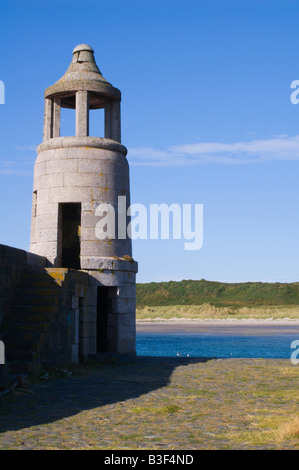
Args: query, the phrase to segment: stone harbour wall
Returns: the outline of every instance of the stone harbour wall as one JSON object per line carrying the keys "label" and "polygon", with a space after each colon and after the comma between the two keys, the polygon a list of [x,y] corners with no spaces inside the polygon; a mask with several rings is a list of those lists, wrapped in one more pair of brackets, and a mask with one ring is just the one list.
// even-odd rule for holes
{"label": "stone harbour wall", "polygon": [[[23,250],[3,245],[0,245],[0,340],[3,341],[3,335],[2,326],[5,318],[12,313],[13,302],[16,292],[16,290],[21,278],[21,274],[24,268],[33,267],[44,267],[48,264],[46,258],[27,252]],[[5,364],[0,364],[0,388],[8,382],[10,375],[9,366],[6,362]]]}
{"label": "stone harbour wall", "polygon": [[4,343],[5,353],[5,364],[0,364],[0,389],[8,385],[16,376],[29,373],[37,373],[42,370],[52,368],[66,366],[71,363],[78,363],[80,356],[79,344],[80,340],[80,307],[83,311],[83,304],[80,299],[88,299],[88,293],[89,275],[83,272],[68,269],[47,267],[48,259],[14,248],[0,245],[0,340]]}

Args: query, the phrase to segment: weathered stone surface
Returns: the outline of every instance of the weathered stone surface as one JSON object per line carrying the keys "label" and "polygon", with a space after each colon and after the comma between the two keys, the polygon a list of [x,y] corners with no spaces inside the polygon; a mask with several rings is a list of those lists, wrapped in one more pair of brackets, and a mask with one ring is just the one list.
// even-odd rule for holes
{"label": "weathered stone surface", "polygon": [[44,229],[38,231],[38,237],[40,242],[53,242],[51,241],[57,242],[57,230],[55,229]]}
{"label": "weathered stone surface", "polygon": [[84,187],[86,186],[92,188],[97,188],[102,186],[100,185],[106,185],[106,178],[100,173],[69,173],[65,172],[62,186],[69,187]]}
{"label": "weathered stone surface", "polygon": [[[103,158],[108,158],[110,152],[115,153],[116,157],[119,153],[119,156],[126,156],[127,152],[126,147],[119,143],[114,140],[108,138],[87,136],[85,137],[77,136],[79,137],[67,136],[65,137],[53,138],[46,141],[41,144],[37,147],[37,151],[41,160],[40,161],[44,158],[40,156],[41,152],[48,151],[52,151],[58,149],[72,149],[71,153],[69,154],[70,158],[75,158],[77,153],[78,158],[84,158],[84,154],[86,157],[86,152],[81,152],[82,149],[88,149],[91,153],[93,149],[97,149],[106,150],[108,153],[101,152]],[[54,158],[59,158],[56,153]]]}
{"label": "weathered stone surface", "polygon": [[44,174],[46,175],[35,177],[34,180],[34,189],[37,190],[47,188],[58,188],[63,187],[63,175],[61,174],[57,174],[51,175],[53,174]]}
{"label": "weathered stone surface", "polygon": [[[47,204],[51,202],[53,202],[50,198],[50,192],[49,188],[42,188],[37,191],[37,195],[38,203],[41,204]],[[36,210],[38,211],[38,205]]]}
{"label": "weathered stone surface", "polygon": [[[32,268],[46,265],[48,261],[44,258],[25,251],[3,245],[0,245],[0,296],[1,300],[0,305],[0,340],[4,341],[6,354],[4,365],[0,365],[0,389],[9,384],[11,377],[11,373],[9,361],[7,359],[7,354],[9,349],[4,332],[4,325],[6,324],[8,317],[12,314],[15,295],[17,286],[21,279],[22,272],[24,268]],[[13,322],[15,322],[16,317],[14,317]]]}
{"label": "weathered stone surface", "polygon": [[46,174],[46,162],[35,163],[34,174],[37,178],[38,177]]}
{"label": "weathered stone surface", "polygon": [[57,254],[57,243],[52,241],[50,242],[41,243],[43,242],[37,243],[33,243],[31,246],[31,252],[41,256],[43,256],[47,258],[54,257],[56,260]]}
{"label": "weathered stone surface", "polygon": [[92,338],[88,337],[89,338],[81,338],[80,342],[79,351],[80,349],[80,354],[87,357],[90,356],[95,356],[97,352],[97,345],[96,338]]}
{"label": "weathered stone surface", "polygon": [[[85,306],[80,312],[80,322],[85,323],[87,324],[96,322],[97,320],[97,313],[96,302],[91,306]],[[94,300],[96,301],[96,296]]]}
{"label": "weathered stone surface", "polygon": [[82,326],[80,329],[80,338],[96,338],[97,334],[97,325],[96,321],[92,322],[90,321],[82,324]]}
{"label": "weathered stone surface", "polygon": [[135,299],[123,298],[116,298],[118,299],[113,299],[113,307],[117,313],[124,314],[128,314],[134,317],[135,315],[135,311],[136,307],[135,303]]}
{"label": "weathered stone surface", "polygon": [[[61,158],[54,160],[49,160],[42,163],[45,165],[45,174],[50,174],[48,175],[59,173],[63,174],[64,173],[77,173],[78,171],[78,160],[76,159]],[[38,164],[38,168],[42,164]]]}
{"label": "weathered stone surface", "polygon": [[50,213],[39,213],[35,218],[35,230],[41,230],[57,228],[58,217],[57,213],[48,214]]}
{"label": "weathered stone surface", "polygon": [[54,214],[58,215],[58,204],[47,204],[39,203],[36,208],[36,216],[52,214]]}
{"label": "weathered stone surface", "polygon": [[86,202],[90,202],[92,198],[92,189],[89,187],[62,187],[58,189],[56,188],[49,188],[49,198],[51,202],[59,203]]}

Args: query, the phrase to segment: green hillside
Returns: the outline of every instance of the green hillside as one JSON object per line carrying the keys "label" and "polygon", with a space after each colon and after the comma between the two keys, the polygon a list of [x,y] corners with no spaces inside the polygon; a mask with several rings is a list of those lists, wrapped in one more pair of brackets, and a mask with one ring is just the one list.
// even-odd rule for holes
{"label": "green hillside", "polygon": [[137,284],[137,307],[140,308],[147,306],[151,307],[158,306],[199,305],[208,304],[218,307],[239,307],[282,306],[299,305],[299,282],[293,283],[267,283],[257,282],[235,283],[225,283],[202,280],[197,281],[193,280],[185,280],[178,282],[172,281],[155,283]]}

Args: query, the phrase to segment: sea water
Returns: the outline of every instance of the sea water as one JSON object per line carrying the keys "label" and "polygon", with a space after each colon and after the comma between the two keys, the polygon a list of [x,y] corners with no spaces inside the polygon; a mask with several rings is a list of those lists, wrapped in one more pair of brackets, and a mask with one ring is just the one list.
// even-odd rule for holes
{"label": "sea water", "polygon": [[210,357],[253,358],[290,358],[293,351],[291,344],[293,340],[299,340],[298,335],[264,336],[232,336],[217,335],[185,334],[137,333],[136,342],[136,351],[138,356],[163,356],[172,357],[176,356],[203,357]]}

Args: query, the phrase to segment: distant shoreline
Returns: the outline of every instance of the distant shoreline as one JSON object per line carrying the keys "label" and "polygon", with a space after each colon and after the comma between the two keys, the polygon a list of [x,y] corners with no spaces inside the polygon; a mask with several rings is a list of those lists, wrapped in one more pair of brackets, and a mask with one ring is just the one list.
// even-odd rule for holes
{"label": "distant shoreline", "polygon": [[201,323],[206,324],[217,324],[215,323],[224,324],[270,324],[285,324],[289,325],[290,323],[299,324],[299,319],[283,318],[270,318],[264,319],[252,318],[232,319],[228,318],[218,319],[201,319],[179,318],[164,319],[160,318],[152,319],[137,319],[136,322],[138,324],[184,324],[190,324],[192,323],[197,324]]}
{"label": "distant shoreline", "polygon": [[155,320],[137,320],[136,325],[136,329],[137,333],[141,333],[178,334],[187,334],[222,335],[235,335],[248,336],[255,335],[260,336],[264,335],[266,336],[271,335],[276,336],[283,335],[298,336],[299,340],[299,319],[290,319],[286,318],[280,319],[218,319],[212,320],[206,319],[199,319],[197,320],[180,318],[176,319],[163,320],[159,319]]}

